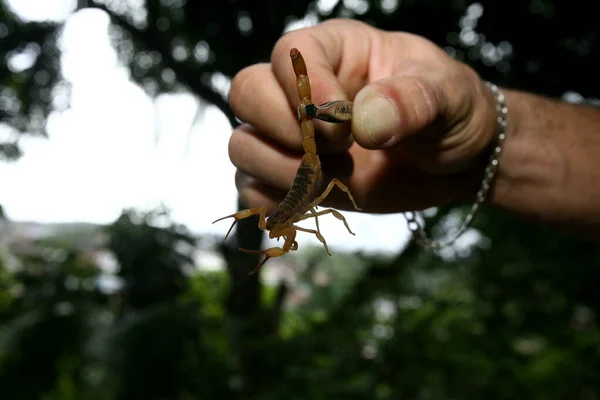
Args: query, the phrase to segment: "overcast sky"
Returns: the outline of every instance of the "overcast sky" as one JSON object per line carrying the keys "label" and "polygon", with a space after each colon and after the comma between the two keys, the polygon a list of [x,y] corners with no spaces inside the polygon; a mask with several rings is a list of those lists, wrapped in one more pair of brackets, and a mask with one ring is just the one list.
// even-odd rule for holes
{"label": "overcast sky", "polygon": [[[71,106],[66,112],[52,114],[48,122],[49,139],[25,138],[21,141],[24,156],[16,163],[0,163],[2,186],[0,200],[9,218],[20,221],[61,222],[85,221],[105,224],[114,221],[127,206],[146,209],[162,203],[171,209],[173,218],[186,225],[196,233],[225,233],[229,227],[229,222],[211,225],[216,218],[236,212],[236,196],[234,169],[227,155],[227,142],[232,130],[224,115],[214,106],[206,107],[201,122],[192,127],[198,105],[192,95],[166,95],[154,100],[146,96],[128,77],[126,69],[120,66],[107,37],[108,17],[101,11],[89,9],[69,16],[74,0],[8,0],[16,11],[26,19],[35,20],[68,18],[62,39],[62,65],[64,77],[72,84]],[[349,235],[342,223],[333,217],[320,218],[321,230],[332,249],[375,251],[397,251],[407,240],[406,223],[402,215],[376,216],[345,212],[348,222],[357,236]],[[312,235],[304,234],[298,243],[319,243]],[[315,223],[309,221],[302,226],[312,227]]]}

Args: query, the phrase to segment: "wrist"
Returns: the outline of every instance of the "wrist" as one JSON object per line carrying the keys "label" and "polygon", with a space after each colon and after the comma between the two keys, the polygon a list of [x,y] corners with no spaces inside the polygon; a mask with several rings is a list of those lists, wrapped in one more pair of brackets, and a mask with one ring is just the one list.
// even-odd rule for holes
{"label": "wrist", "polygon": [[543,138],[544,133],[532,126],[526,126],[532,123],[531,118],[539,113],[535,108],[534,104],[536,100],[532,95],[510,90],[504,90],[509,115],[507,127],[507,138],[504,151],[499,160],[499,166],[496,178],[490,193],[489,203],[514,212],[533,215],[542,210],[540,200],[544,199],[548,200],[561,192],[560,188],[561,174],[565,167],[565,161],[555,141],[550,137]]}
{"label": "wrist", "polygon": [[491,204],[531,220],[564,230],[596,241],[600,241],[600,189],[597,184],[600,179],[598,164],[600,144],[597,139],[597,128],[600,124],[600,113],[593,107],[578,106],[518,91],[505,90],[509,115],[506,144],[499,165],[498,173],[489,198]]}
{"label": "wrist", "polygon": [[[506,140],[503,151],[498,157],[498,165],[494,179],[491,185],[487,200],[490,204],[514,211],[522,211],[530,208],[538,201],[537,196],[531,196],[529,192],[535,189],[545,191],[555,190],[556,178],[554,171],[560,169],[561,158],[557,148],[551,141],[546,141],[536,135],[535,130],[526,127],[528,120],[533,114],[530,96],[521,92],[506,89],[502,89],[508,113],[505,131]],[[494,106],[496,116],[488,126],[493,128],[488,130],[489,144],[483,152],[475,170],[470,173],[468,179],[472,181],[469,186],[469,195],[472,200],[486,174],[485,169],[489,162],[489,158],[494,151],[498,129],[498,116]]]}

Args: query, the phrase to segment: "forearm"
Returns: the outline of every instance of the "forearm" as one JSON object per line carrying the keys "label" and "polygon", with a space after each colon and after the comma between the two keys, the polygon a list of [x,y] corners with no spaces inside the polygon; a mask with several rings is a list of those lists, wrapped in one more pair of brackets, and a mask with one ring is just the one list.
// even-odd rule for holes
{"label": "forearm", "polygon": [[573,105],[521,92],[504,90],[509,114],[507,135],[496,178],[490,198],[492,204],[538,221],[560,227],[572,232],[577,232],[600,243],[600,108]]}

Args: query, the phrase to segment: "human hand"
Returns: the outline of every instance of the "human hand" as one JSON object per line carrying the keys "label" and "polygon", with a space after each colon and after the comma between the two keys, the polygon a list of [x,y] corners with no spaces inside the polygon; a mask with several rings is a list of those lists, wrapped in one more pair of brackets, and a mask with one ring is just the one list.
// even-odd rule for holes
{"label": "human hand", "polygon": [[[335,124],[315,121],[318,149],[323,166],[325,184],[334,177],[346,183],[361,209],[368,212],[396,212],[422,209],[469,196],[474,200],[484,168],[481,164],[496,130],[496,105],[492,94],[471,68],[451,58],[434,44],[421,37],[405,33],[382,31],[354,20],[329,20],[317,26],[287,33],[277,42],[269,64],[254,65],[239,72],[232,82],[229,100],[234,112],[245,123],[233,131],[229,147],[230,158],[238,170],[236,181],[243,200],[248,207],[266,206],[271,212],[282,199],[291,185],[302,155],[302,138],[296,112],[299,103],[295,77],[289,57],[290,48],[295,47],[301,51],[307,64],[314,104],[336,100],[353,100],[354,104],[352,124]],[[344,194],[333,191],[324,204],[343,209],[353,209]]]}

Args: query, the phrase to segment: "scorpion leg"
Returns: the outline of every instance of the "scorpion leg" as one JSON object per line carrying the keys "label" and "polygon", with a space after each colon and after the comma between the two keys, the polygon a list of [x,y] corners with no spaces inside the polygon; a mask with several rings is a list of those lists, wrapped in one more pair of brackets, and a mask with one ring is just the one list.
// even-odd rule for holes
{"label": "scorpion leg", "polygon": [[328,209],[319,212],[315,215],[311,215],[307,214],[303,215],[298,221],[304,220],[312,217],[321,216],[327,214],[332,214],[338,219],[342,221],[349,232],[350,234],[355,235],[351,230],[345,218],[341,213],[336,210],[332,209]]}
{"label": "scorpion leg", "polygon": [[316,228],[319,233],[320,233],[320,231],[318,219],[318,215],[316,211],[316,206],[312,208],[310,208],[311,216],[315,218]]}
{"label": "scorpion leg", "polygon": [[327,254],[331,256],[331,253],[330,253],[325,239],[321,234],[319,231],[304,228],[294,225],[294,228],[298,230],[303,232],[315,234],[315,235],[320,242],[324,245],[325,250]]}
{"label": "scorpion leg", "polygon": [[350,191],[347,186],[337,179],[335,178],[330,181],[327,187],[322,194],[310,203],[309,207],[315,207],[321,203],[330,193],[334,186],[338,186],[341,190],[347,194],[352,203],[354,207],[357,211],[361,211],[361,208],[358,207]]}
{"label": "scorpion leg", "polygon": [[225,236],[224,240],[226,240],[233,228],[239,220],[247,218],[253,215],[259,214],[259,218],[258,227],[262,230],[266,230],[266,207],[257,207],[259,208],[246,209],[224,217],[218,219],[213,222],[213,224],[219,221],[229,218],[233,217],[235,219],[233,223]]}
{"label": "scorpion leg", "polygon": [[317,230],[320,233],[318,222],[318,216],[320,216],[331,213],[338,219],[343,221],[348,231],[353,235],[354,235],[349,226],[345,218],[341,213],[337,211],[332,209],[316,212],[315,211],[316,206],[322,202],[330,193],[334,186],[338,186],[340,189],[346,193],[353,204],[355,209],[359,211],[361,210],[357,205],[349,189],[339,180],[334,178],[330,182],[327,187],[322,194],[310,203],[308,207],[311,213],[303,215],[296,219],[295,222],[297,222],[313,217],[315,218],[317,226]]}

